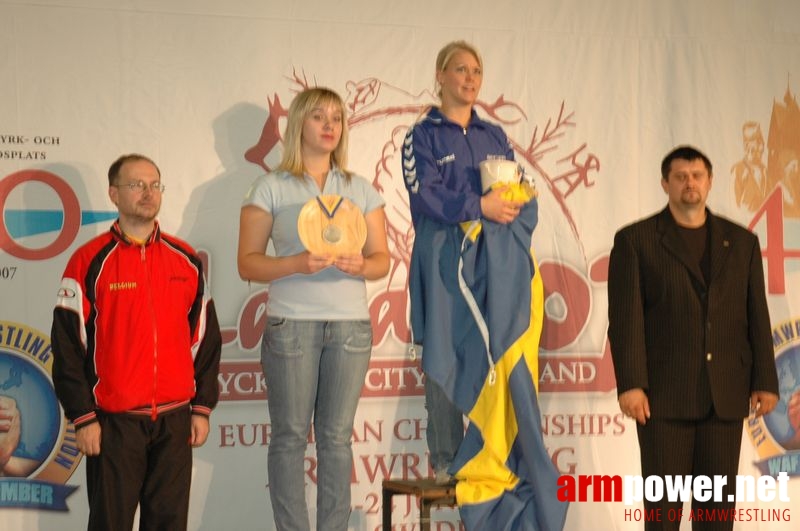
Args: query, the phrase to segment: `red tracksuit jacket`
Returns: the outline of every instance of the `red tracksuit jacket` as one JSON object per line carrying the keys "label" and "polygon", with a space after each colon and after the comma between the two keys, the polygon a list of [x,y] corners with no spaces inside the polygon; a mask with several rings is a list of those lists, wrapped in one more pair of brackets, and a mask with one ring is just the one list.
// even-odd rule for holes
{"label": "red tracksuit jacket", "polygon": [[221,348],[221,335],[213,304],[205,288],[202,265],[194,250],[185,242],[161,232],[158,224],[149,240],[142,246],[132,243],[115,223],[110,230],[79,248],[70,259],[63,275],[53,319],[51,338],[54,355],[53,378],[56,393],[68,417],[77,428],[96,420],[96,411],[143,413],[156,417],[159,413],[191,403],[193,413],[208,415],[219,399],[217,378]]}

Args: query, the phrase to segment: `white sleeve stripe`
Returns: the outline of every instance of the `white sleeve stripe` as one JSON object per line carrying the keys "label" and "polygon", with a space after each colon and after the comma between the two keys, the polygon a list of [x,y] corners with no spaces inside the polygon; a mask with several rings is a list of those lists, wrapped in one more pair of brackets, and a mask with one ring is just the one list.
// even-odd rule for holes
{"label": "white sleeve stripe", "polygon": [[81,285],[74,279],[68,277],[64,277],[61,282],[57,298],[56,306],[68,310],[73,311],[78,317],[81,340],[85,349],[87,346],[87,342],[86,329],[83,308],[83,290]]}

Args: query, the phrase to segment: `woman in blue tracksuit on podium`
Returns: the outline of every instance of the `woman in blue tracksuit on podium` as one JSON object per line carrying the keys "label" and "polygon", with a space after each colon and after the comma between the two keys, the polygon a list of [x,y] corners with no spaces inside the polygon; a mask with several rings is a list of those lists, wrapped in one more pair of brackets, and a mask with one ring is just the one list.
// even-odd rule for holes
{"label": "woman in blue tracksuit on podium", "polygon": [[[452,481],[449,469],[463,437],[464,427],[461,412],[451,401],[444,389],[454,389],[456,369],[436,355],[441,351],[452,349],[464,319],[472,319],[467,315],[455,315],[447,298],[458,292],[457,265],[463,232],[461,223],[484,219],[503,224],[512,223],[519,213],[523,203],[502,198],[503,188],[496,188],[482,195],[479,163],[487,159],[514,159],[512,146],[502,128],[480,118],[474,108],[482,84],[483,68],[481,57],[475,47],[465,41],[454,41],[441,48],[436,60],[436,83],[441,103],[438,107],[431,107],[407,133],[403,148],[403,170],[415,233],[409,282],[413,341],[423,347],[423,369],[426,375],[425,391],[428,420],[426,435],[436,482],[442,484]],[[445,269],[431,251],[444,247],[454,259]],[[437,334],[425,334],[426,318],[436,321]],[[431,291],[440,288],[444,290],[438,294]]]}

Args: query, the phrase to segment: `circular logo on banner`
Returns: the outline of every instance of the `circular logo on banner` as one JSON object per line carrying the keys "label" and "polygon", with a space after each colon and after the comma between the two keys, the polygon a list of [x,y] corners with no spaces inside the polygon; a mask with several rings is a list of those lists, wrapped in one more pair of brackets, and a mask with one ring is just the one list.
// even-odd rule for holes
{"label": "circular logo on banner", "polygon": [[[60,177],[47,171],[30,169],[21,171],[8,175],[0,181],[0,214],[5,218],[6,202],[12,191],[31,182],[38,182],[51,188],[57,195],[62,205],[63,213],[59,220],[60,230],[53,242],[40,249],[29,248],[17,242],[5,225],[4,220],[0,218],[0,248],[15,257],[28,260],[43,260],[56,256],[62,252],[74,241],[81,225],[81,211],[77,196],[70,186]],[[45,223],[48,229],[53,228],[44,220],[36,220],[40,223]]]}
{"label": "circular logo on banner", "polygon": [[79,464],[81,455],[76,446],[74,426],[65,419],[55,393],[51,377],[53,356],[49,337],[35,329],[23,324],[0,320],[0,422],[0,446],[3,450],[0,461],[0,507],[24,507],[52,510],[66,510],[66,498],[77,488],[64,485]]}
{"label": "circular logo on banner", "polygon": [[780,399],[775,409],[765,416],[749,419],[746,424],[751,440],[761,460],[756,464],[763,475],[776,476],[783,471],[792,476],[800,475],[800,317],[776,325],[773,330],[773,338],[777,355],[776,364],[779,379]]}

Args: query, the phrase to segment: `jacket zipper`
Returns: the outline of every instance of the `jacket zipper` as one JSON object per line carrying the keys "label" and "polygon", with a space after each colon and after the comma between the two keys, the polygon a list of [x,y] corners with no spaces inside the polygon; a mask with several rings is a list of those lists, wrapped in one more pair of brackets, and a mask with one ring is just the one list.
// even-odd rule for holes
{"label": "jacket zipper", "polygon": [[146,257],[146,244],[141,245],[141,260],[145,270],[147,285],[148,303],[150,310],[152,322],[153,344],[153,382],[151,398],[151,417],[152,421],[156,421],[158,415],[157,410],[156,398],[158,350],[158,341],[157,322],[153,300],[152,285],[152,281]]}

